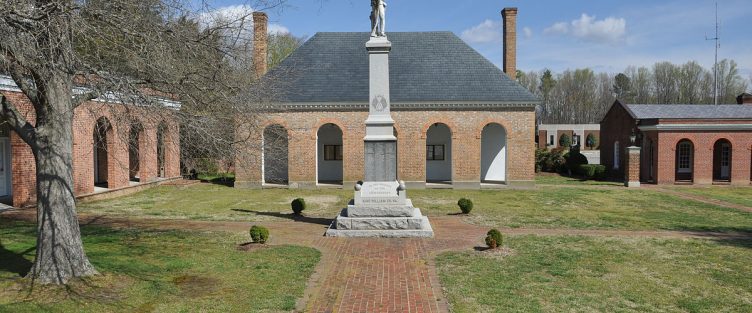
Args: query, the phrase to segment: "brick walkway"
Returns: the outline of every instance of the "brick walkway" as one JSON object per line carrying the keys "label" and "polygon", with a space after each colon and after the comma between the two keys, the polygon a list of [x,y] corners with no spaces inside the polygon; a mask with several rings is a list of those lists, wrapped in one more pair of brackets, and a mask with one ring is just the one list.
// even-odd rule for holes
{"label": "brick walkway", "polygon": [[[294,244],[314,247],[322,252],[322,259],[309,281],[304,295],[297,305],[297,311],[315,312],[448,312],[448,305],[443,295],[433,261],[435,255],[443,251],[468,251],[483,244],[483,239],[488,228],[471,225],[463,222],[461,216],[430,217],[436,234],[434,239],[362,239],[322,237],[326,228],[325,221],[311,222],[300,222],[288,221],[260,223],[272,230],[270,244]],[[138,227],[160,229],[217,230],[246,233],[250,223],[144,219],[129,219],[84,215],[79,218],[82,225],[95,224],[116,227]],[[551,229],[501,229],[506,235],[569,235],[688,238],[748,238],[749,234],[698,232]],[[31,220],[35,218],[34,210],[19,210],[2,213],[4,218]]]}
{"label": "brick walkway", "polygon": [[658,188],[663,192],[682,198],[686,199],[705,203],[739,210],[748,212],[752,212],[752,207],[748,207],[743,205],[732,203],[699,195],[688,193],[682,192],[678,190],[674,190],[666,188]]}

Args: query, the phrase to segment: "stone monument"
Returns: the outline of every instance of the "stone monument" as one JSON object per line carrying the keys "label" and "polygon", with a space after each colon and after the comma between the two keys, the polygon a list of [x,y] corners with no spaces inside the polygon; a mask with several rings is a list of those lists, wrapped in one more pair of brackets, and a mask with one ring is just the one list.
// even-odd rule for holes
{"label": "stone monument", "polygon": [[427,217],[422,215],[420,209],[413,207],[411,200],[407,198],[405,184],[397,180],[397,139],[394,135],[393,122],[390,111],[389,68],[389,55],[391,44],[383,31],[383,6],[380,13],[374,12],[379,7],[373,7],[372,17],[380,14],[381,30],[377,36],[372,36],[366,45],[369,56],[369,115],[365,122],[366,134],[364,139],[365,153],[365,181],[356,183],[354,198],[335,220],[326,232],[326,236],[359,237],[433,237],[433,231]]}

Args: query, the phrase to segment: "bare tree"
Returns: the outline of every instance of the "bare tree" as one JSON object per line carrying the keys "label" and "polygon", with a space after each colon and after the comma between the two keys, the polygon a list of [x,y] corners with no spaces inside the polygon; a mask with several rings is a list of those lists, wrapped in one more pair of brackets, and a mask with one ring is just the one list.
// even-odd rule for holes
{"label": "bare tree", "polygon": [[718,87],[719,103],[735,103],[736,97],[747,89],[747,85],[743,78],[739,74],[737,63],[733,60],[724,59],[718,63]]}
{"label": "bare tree", "polygon": [[[99,109],[113,109],[113,116],[128,119],[130,109],[159,120],[168,114],[184,121],[192,121],[197,116],[216,121],[232,122],[236,116],[252,116],[255,108],[247,104],[261,102],[263,95],[244,92],[253,80],[246,63],[234,61],[249,57],[244,39],[236,29],[245,27],[248,15],[235,17],[232,21],[203,26],[199,21],[203,13],[212,9],[208,4],[177,0],[3,0],[0,6],[0,66],[11,76],[33,107],[28,113],[4,95],[0,95],[3,118],[33,152],[36,167],[37,231],[36,259],[27,277],[41,283],[64,284],[72,278],[92,275],[97,272],[86,257],[82,244],[76,212],[72,174],[73,116],[75,109],[95,98],[106,96],[129,106],[95,106]],[[216,138],[217,132],[199,123],[180,123],[193,127],[198,139],[221,148],[228,146],[226,137]],[[155,97],[183,102],[182,111],[165,110],[164,101],[155,101]],[[256,0],[249,6],[261,10],[278,6],[281,1]],[[74,81],[79,87],[74,94]]]}

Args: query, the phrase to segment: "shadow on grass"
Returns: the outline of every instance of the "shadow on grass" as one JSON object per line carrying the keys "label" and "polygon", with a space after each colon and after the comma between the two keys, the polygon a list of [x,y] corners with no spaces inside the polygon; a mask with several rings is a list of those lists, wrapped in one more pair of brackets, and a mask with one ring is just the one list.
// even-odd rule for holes
{"label": "shadow on grass", "polygon": [[711,240],[723,245],[752,249],[752,227],[683,227],[676,230],[692,233],[697,236]]}
{"label": "shadow on grass", "polygon": [[19,253],[6,249],[1,243],[0,246],[0,260],[2,260],[0,263],[0,271],[11,272],[19,275],[19,277],[25,277],[28,273],[32,267],[33,263],[25,258],[24,255],[36,249],[36,246],[30,248],[26,250]]}
{"label": "shadow on grass", "polygon": [[321,218],[309,217],[301,215],[296,215],[291,213],[269,212],[265,212],[249,210],[241,209],[232,209],[232,211],[247,213],[251,213],[257,215],[268,216],[280,218],[289,219],[298,222],[308,223],[328,226],[332,224],[333,219],[325,218]]}
{"label": "shadow on grass", "polygon": [[235,178],[233,177],[215,177],[217,178],[205,179],[201,179],[202,183],[203,182],[219,185],[230,187],[234,187]]}

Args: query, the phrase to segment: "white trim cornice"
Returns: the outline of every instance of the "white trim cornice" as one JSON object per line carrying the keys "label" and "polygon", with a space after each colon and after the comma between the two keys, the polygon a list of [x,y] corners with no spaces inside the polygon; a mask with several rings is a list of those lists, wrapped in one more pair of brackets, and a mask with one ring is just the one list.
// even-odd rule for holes
{"label": "white trim cornice", "polygon": [[744,130],[752,130],[752,124],[732,124],[726,123],[728,124],[662,124],[643,126],[639,126],[640,131],[692,131],[696,130],[707,131],[721,131]]}
{"label": "white trim cornice", "polygon": [[[534,109],[537,103],[519,102],[500,103],[498,102],[409,102],[411,103],[391,102],[391,111],[430,110],[498,110],[521,109]],[[368,110],[368,102],[336,102],[332,103],[316,102],[309,103],[285,103],[269,104],[261,107],[262,109],[272,111],[325,111],[334,110],[355,111]]]}

